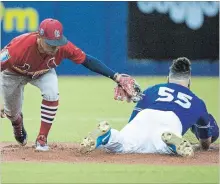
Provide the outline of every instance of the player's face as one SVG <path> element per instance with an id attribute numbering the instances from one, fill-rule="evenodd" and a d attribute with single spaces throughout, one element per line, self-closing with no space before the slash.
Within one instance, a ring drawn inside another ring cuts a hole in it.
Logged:
<path id="1" fill-rule="evenodd" d="M 41 38 L 40 41 L 40 45 L 42 49 L 46 54 L 51 55 L 55 55 L 59 48 L 59 46 L 52 46 L 47 44 L 43 38 Z"/>

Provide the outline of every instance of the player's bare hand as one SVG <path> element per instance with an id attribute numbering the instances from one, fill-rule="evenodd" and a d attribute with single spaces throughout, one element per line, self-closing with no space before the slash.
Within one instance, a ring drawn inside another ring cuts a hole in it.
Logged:
<path id="1" fill-rule="evenodd" d="M 6 116 L 5 112 L 4 114 L 4 109 L 1 108 L 0 111 L 0 116 L 1 118 L 5 118 Z"/>

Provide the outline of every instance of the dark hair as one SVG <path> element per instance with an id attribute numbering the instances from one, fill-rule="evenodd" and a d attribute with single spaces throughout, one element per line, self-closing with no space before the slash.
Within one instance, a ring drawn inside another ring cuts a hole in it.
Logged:
<path id="1" fill-rule="evenodd" d="M 181 77 L 180 76 L 184 77 L 184 76 L 186 77 L 191 75 L 191 64 L 190 60 L 185 57 L 181 57 L 176 59 L 175 59 L 170 67 L 170 75 L 173 76 L 177 76 Z"/>

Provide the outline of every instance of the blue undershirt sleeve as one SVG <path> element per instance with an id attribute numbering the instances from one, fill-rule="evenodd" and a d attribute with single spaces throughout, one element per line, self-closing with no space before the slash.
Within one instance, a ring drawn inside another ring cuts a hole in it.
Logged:
<path id="1" fill-rule="evenodd" d="M 210 125 L 212 138 L 212 142 L 214 142 L 218 139 L 219 135 L 219 128 L 217 123 L 213 116 L 210 114 L 209 115 Z"/>
<path id="2" fill-rule="evenodd" d="M 191 129 L 194 134 L 196 135 L 197 139 L 206 139 L 210 137 L 212 137 L 211 127 L 210 122 L 211 122 L 210 119 L 205 103 L 201 100 L 199 106 L 200 110 L 200 114 L 201 114 L 197 121 L 192 127 Z"/>
<path id="3" fill-rule="evenodd" d="M 114 80 L 114 75 L 117 73 L 106 66 L 106 65 L 97 59 L 89 55 L 86 55 L 86 57 L 85 61 L 81 64 L 90 70 L 94 72 L 98 73 L 102 75 L 112 79 Z"/>
<path id="4" fill-rule="evenodd" d="M 202 127 L 204 128 L 198 127 L 198 125 L 196 124 L 191 127 L 191 129 L 193 133 L 196 137 L 198 140 L 204 138 L 202 139 L 208 138 L 207 134 L 211 136 L 212 137 L 211 140 L 212 143 L 216 141 L 218 139 L 219 135 L 219 129 L 218 125 L 215 120 L 213 116 L 210 113 L 209 116 L 209 126 L 210 124 L 209 128 Z"/>

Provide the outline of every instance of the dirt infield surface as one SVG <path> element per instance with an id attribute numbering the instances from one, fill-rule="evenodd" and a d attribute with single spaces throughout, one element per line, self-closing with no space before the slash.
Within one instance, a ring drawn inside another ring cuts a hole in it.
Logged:
<path id="1" fill-rule="evenodd" d="M 50 148 L 51 148 L 49 152 L 36 152 L 33 147 L 30 143 L 24 147 L 19 146 L 15 143 L 0 143 L 0 145 L 2 156 L 2 162 L 48 162 L 52 163 L 56 162 L 71 163 L 107 163 L 130 164 L 142 164 L 165 165 L 219 165 L 219 145 L 215 145 L 208 151 L 196 151 L 195 157 L 191 158 L 183 158 L 175 156 L 167 155 L 145 154 L 115 154 L 105 153 L 104 151 L 98 150 L 88 154 L 84 155 L 79 152 L 79 145 L 74 143 L 56 143 L 50 144 Z"/>

